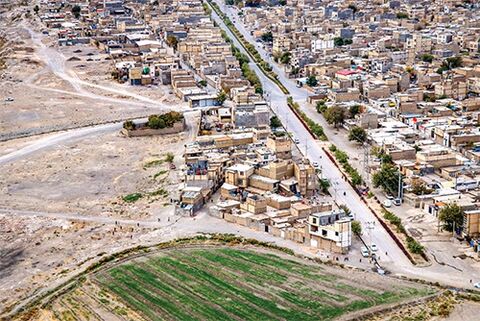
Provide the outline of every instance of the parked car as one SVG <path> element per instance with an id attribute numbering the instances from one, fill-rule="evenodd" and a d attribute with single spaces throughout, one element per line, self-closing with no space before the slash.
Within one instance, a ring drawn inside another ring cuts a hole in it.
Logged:
<path id="1" fill-rule="evenodd" d="M 400 206 L 402 202 L 400 198 L 396 198 L 395 200 L 394 198 L 393 204 L 397 206 Z"/>
<path id="2" fill-rule="evenodd" d="M 472 285 L 476 288 L 479 288 L 480 290 L 480 282 L 477 282 Z"/>
<path id="3" fill-rule="evenodd" d="M 174 170 L 175 168 L 176 170 L 176 165 L 172 163 L 170 165 L 170 169 Z"/>
<path id="4" fill-rule="evenodd" d="M 4 100 L 8 102 L 13 102 L 14 100 L 14 98 L 12 97 L 8 97 Z"/>
<path id="5" fill-rule="evenodd" d="M 295 144 L 299 144 L 300 142 L 301 141 L 297 138 L 294 138 L 294 142 Z"/>
<path id="6" fill-rule="evenodd" d="M 388 208 L 392 206 L 392 201 L 388 199 L 386 199 L 385 201 L 384 199 L 383 206 L 387 208 Z"/>
<path id="7" fill-rule="evenodd" d="M 372 252 L 376 252 L 378 249 L 377 245 L 374 243 L 373 242 L 370 246 L 370 248 Z"/>
<path id="8" fill-rule="evenodd" d="M 370 253 L 367 247 L 362 247 L 361 249 L 361 253 L 363 257 L 369 257 L 370 255 Z"/>
<path id="9" fill-rule="evenodd" d="M 314 161 L 312 164 L 314 168 L 318 168 L 319 166 L 318 162 Z"/>

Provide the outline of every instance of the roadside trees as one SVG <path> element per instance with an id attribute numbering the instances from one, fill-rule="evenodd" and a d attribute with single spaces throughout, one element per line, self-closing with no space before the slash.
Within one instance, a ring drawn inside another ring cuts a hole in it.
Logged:
<path id="1" fill-rule="evenodd" d="M 384 163 L 379 171 L 378 171 L 373 175 L 372 180 L 374 187 L 380 187 L 387 193 L 393 195 L 398 195 L 399 181 L 400 177 L 398 169 L 393 165 L 389 163 Z"/>
<path id="2" fill-rule="evenodd" d="M 447 205 L 441 209 L 439 215 L 439 219 L 443 224 L 444 229 L 451 232 L 455 228 L 459 228 L 463 226 L 463 219 L 464 213 L 462 209 L 456 203 L 452 203 Z"/>
<path id="3" fill-rule="evenodd" d="M 311 87 L 314 87 L 318 85 L 318 82 L 315 76 L 311 75 L 313 76 L 309 76 L 306 81 L 306 84 Z"/>
<path id="4" fill-rule="evenodd" d="M 358 126 L 355 126 L 350 129 L 348 139 L 351 141 L 356 141 L 360 143 L 362 143 L 366 141 L 367 139 L 367 135 L 366 131 L 362 128 Z"/>
<path id="5" fill-rule="evenodd" d="M 344 122 L 346 115 L 345 111 L 342 107 L 334 106 L 332 107 L 327 108 L 323 115 L 328 123 L 332 125 L 332 124 L 336 127 Z"/>

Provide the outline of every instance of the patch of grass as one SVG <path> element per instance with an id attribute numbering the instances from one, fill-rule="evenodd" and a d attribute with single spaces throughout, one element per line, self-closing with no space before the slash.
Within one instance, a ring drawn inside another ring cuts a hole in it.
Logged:
<path id="1" fill-rule="evenodd" d="M 386 291 L 379 289 L 374 291 L 359 284 L 351 285 L 341 282 L 344 278 L 327 273 L 321 266 L 304 264 L 298 261 L 285 259 L 273 254 L 233 248 L 173 249 L 145 260 L 134 261 L 116 266 L 96 277 L 99 284 L 122 299 L 128 306 L 150 320 L 165 319 L 198 320 L 230 320 L 234 319 L 253 320 L 332 320 L 346 313 L 361 310 L 377 305 L 392 303 L 408 298 L 413 298 L 420 295 L 422 291 L 399 286 L 393 287 Z M 330 286 L 333 290 L 326 290 L 325 286 Z M 231 241 L 237 240 L 233 235 Z"/>
<path id="2" fill-rule="evenodd" d="M 150 161 L 144 164 L 143 167 L 145 169 L 155 167 L 157 167 L 161 165 L 166 161 L 164 160 L 152 160 L 154 161 Z"/>
<path id="3" fill-rule="evenodd" d="M 151 196 L 158 196 L 167 197 L 169 195 L 168 191 L 164 190 L 166 189 L 161 188 L 159 189 L 149 193 L 148 195 Z"/>
<path id="4" fill-rule="evenodd" d="M 139 193 L 131 193 L 133 194 L 129 194 L 122 197 L 122 200 L 128 203 L 132 203 L 137 201 L 138 200 L 143 197 L 143 194 Z"/>
<path id="5" fill-rule="evenodd" d="M 169 171 L 165 170 L 162 170 L 158 172 L 153 176 L 153 179 L 155 179 L 160 176 L 165 174 Z"/>

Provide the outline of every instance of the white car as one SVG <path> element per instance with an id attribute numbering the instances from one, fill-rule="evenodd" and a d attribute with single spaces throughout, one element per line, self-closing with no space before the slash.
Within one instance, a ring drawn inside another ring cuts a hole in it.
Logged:
<path id="1" fill-rule="evenodd" d="M 294 142 L 295 144 L 299 144 L 300 142 L 301 141 L 297 138 L 294 138 Z"/>
<path id="2" fill-rule="evenodd" d="M 477 282 L 472 285 L 476 288 L 480 288 L 480 282 Z"/>
<path id="3" fill-rule="evenodd" d="M 392 201 L 388 199 L 386 199 L 385 201 L 384 199 L 383 205 L 384 207 L 389 208 L 392 206 Z"/>
<path id="4" fill-rule="evenodd" d="M 4 100 L 8 102 L 13 102 L 14 100 L 14 98 L 10 97 L 8 97 Z"/>
<path id="5" fill-rule="evenodd" d="M 374 243 L 373 242 L 370 246 L 370 248 L 372 252 L 376 252 L 378 249 L 377 245 Z"/>
<path id="6" fill-rule="evenodd" d="M 318 168 L 319 166 L 318 162 L 314 161 L 312 164 L 314 168 Z"/>
<path id="7" fill-rule="evenodd" d="M 368 249 L 366 247 L 362 247 L 361 249 L 361 253 L 363 257 L 369 257 L 370 253 Z"/>
<path id="8" fill-rule="evenodd" d="M 400 198 L 396 198 L 395 200 L 394 198 L 393 204 L 397 206 L 399 206 L 403 203 L 402 202 Z"/>

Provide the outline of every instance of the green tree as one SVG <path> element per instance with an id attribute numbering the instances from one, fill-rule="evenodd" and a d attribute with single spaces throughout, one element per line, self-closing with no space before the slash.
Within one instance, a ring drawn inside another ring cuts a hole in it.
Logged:
<path id="1" fill-rule="evenodd" d="M 455 57 L 450 57 L 444 60 L 442 63 L 441 67 L 437 69 L 437 73 L 441 74 L 445 71 L 446 71 L 463 66 L 463 60 L 461 56 L 457 56 Z"/>
<path id="2" fill-rule="evenodd" d="M 341 37 L 335 37 L 334 40 L 334 45 L 337 47 L 343 46 L 344 44 L 344 39 Z"/>
<path id="3" fill-rule="evenodd" d="M 376 157 L 380 157 L 379 156 L 382 152 L 382 148 L 378 146 L 372 146 L 370 150 L 370 154 Z"/>
<path id="4" fill-rule="evenodd" d="M 123 123 L 123 128 L 127 129 L 128 130 L 135 130 L 136 128 L 136 127 L 135 123 L 131 120 L 128 120 Z"/>
<path id="5" fill-rule="evenodd" d="M 463 225 L 463 219 L 464 213 L 462 209 L 456 203 L 448 204 L 441 209 L 439 215 L 439 219 L 443 224 L 443 228 L 450 232 L 454 229 L 461 228 Z"/>
<path id="6" fill-rule="evenodd" d="M 375 188 L 380 187 L 387 193 L 393 195 L 398 195 L 399 175 L 399 170 L 393 165 L 388 163 L 382 165 L 381 169 L 373 174 L 372 181 Z"/>
<path id="7" fill-rule="evenodd" d="M 202 87 L 206 87 L 207 85 L 207 84 L 206 80 L 202 80 L 204 79 L 201 80 L 197 83 Z"/>
<path id="8" fill-rule="evenodd" d="M 71 11 L 74 16 L 78 19 L 80 17 L 81 7 L 77 5 L 73 6 L 73 7 Z"/>
<path id="9" fill-rule="evenodd" d="M 316 105 L 316 109 L 318 113 L 324 113 L 328 107 L 326 105 L 324 100 L 319 100 L 321 101 L 318 101 Z"/>
<path id="10" fill-rule="evenodd" d="M 423 195 L 430 194 L 432 191 L 433 190 L 429 189 L 423 181 L 419 179 L 415 179 L 417 180 L 413 180 L 411 184 L 411 192 L 417 195 Z"/>
<path id="11" fill-rule="evenodd" d="M 227 98 L 227 94 L 223 91 L 222 91 L 217 95 L 216 100 L 221 104 L 223 104 Z"/>
<path id="12" fill-rule="evenodd" d="M 351 213 L 351 211 L 346 205 L 342 204 L 343 205 L 339 205 L 339 209 L 344 211 L 345 215 L 349 216 Z"/>
<path id="13" fill-rule="evenodd" d="M 341 107 L 337 106 L 333 106 L 326 109 L 326 110 L 323 114 L 326 120 L 329 124 L 333 124 L 336 127 L 341 124 L 343 124 L 344 121 L 346 117 L 345 109 Z"/>
<path id="14" fill-rule="evenodd" d="M 291 53 L 289 52 L 284 52 L 280 57 L 280 62 L 283 64 L 289 64 L 291 59 Z"/>
<path id="15" fill-rule="evenodd" d="M 271 42 L 273 42 L 273 35 L 271 31 L 270 31 L 263 33 L 261 36 L 262 41 L 270 43 Z"/>
<path id="16" fill-rule="evenodd" d="M 393 164 L 393 160 L 391 156 L 392 155 L 387 154 L 384 152 L 382 152 L 379 156 L 380 159 L 382 164 Z"/>
<path id="17" fill-rule="evenodd" d="M 279 0 L 279 5 L 284 6 L 288 3 L 287 2 L 286 0 Z"/>
<path id="18" fill-rule="evenodd" d="M 150 115 L 148 119 L 147 126 L 152 129 L 162 129 L 166 127 L 167 127 L 165 120 L 157 115 Z"/>
<path id="19" fill-rule="evenodd" d="M 349 108 L 349 113 L 351 118 L 355 118 L 355 116 L 361 112 L 361 106 L 357 104 L 354 105 Z"/>
<path id="20" fill-rule="evenodd" d="M 35 5 L 33 9 L 33 11 L 36 12 L 34 13 L 38 15 L 40 9 L 38 5 Z"/>
<path id="21" fill-rule="evenodd" d="M 173 35 L 168 35 L 166 41 L 167 45 L 174 48 L 175 50 L 177 49 L 178 41 L 177 37 Z"/>
<path id="22" fill-rule="evenodd" d="M 360 222 L 356 220 L 355 220 L 351 222 L 351 231 L 356 235 L 361 235 L 362 231 L 362 227 Z"/>
<path id="23" fill-rule="evenodd" d="M 409 18 L 408 14 L 403 12 L 398 12 L 400 13 L 396 13 L 398 14 L 396 15 L 398 19 L 407 19 Z"/>
<path id="24" fill-rule="evenodd" d="M 260 4 L 261 0 L 246 0 L 245 2 L 245 6 L 250 7 L 258 7 Z"/>
<path id="25" fill-rule="evenodd" d="M 282 127 L 282 123 L 278 117 L 276 116 L 272 116 L 270 119 L 270 126 L 273 130 L 274 129 Z"/>
<path id="26" fill-rule="evenodd" d="M 320 191 L 324 194 L 328 194 L 328 189 L 331 185 L 330 186 L 330 181 L 327 179 L 319 179 L 319 187 Z"/>
<path id="27" fill-rule="evenodd" d="M 347 7 L 353 11 L 353 15 L 354 14 L 358 11 L 358 8 L 353 4 L 351 4 Z"/>
<path id="28" fill-rule="evenodd" d="M 362 128 L 358 126 L 355 126 L 351 128 L 349 132 L 348 139 L 351 141 L 356 141 L 360 143 L 364 143 L 367 139 L 367 135 L 366 131 Z"/>
<path id="29" fill-rule="evenodd" d="M 173 162 L 175 157 L 173 153 L 170 152 L 166 154 L 165 159 L 166 162 L 171 163 Z"/>
<path id="30" fill-rule="evenodd" d="M 312 75 L 307 78 L 306 83 L 308 86 L 313 87 L 317 86 L 318 82 L 315 76 Z"/>
<path id="31" fill-rule="evenodd" d="M 433 55 L 429 54 L 424 54 L 422 55 L 421 55 L 420 59 L 425 62 L 431 63 L 433 61 L 434 57 Z"/>

